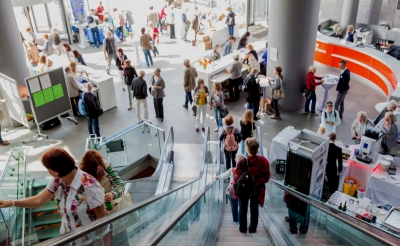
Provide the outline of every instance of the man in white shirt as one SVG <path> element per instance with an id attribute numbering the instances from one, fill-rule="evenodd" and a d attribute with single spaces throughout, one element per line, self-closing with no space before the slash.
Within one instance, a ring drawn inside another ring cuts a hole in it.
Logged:
<path id="1" fill-rule="evenodd" d="M 326 129 L 326 135 L 332 132 L 334 132 L 335 134 L 336 126 L 340 125 L 341 121 L 338 111 L 333 109 L 333 103 L 330 101 L 329 100 L 326 104 L 326 108 L 322 114 L 321 119 L 321 125 L 319 126 L 324 126 Z"/>

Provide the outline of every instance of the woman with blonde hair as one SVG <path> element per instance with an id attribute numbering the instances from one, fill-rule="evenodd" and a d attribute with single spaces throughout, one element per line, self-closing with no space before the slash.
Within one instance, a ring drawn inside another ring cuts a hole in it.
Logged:
<path id="1" fill-rule="evenodd" d="M 215 117 L 216 121 L 217 127 L 214 131 L 214 132 L 218 132 L 219 128 L 223 127 L 222 126 L 222 119 L 219 110 L 221 110 L 225 108 L 224 101 L 224 95 L 223 95 L 221 83 L 217 82 L 215 83 L 214 84 L 213 90 L 211 93 L 210 110 L 214 110 Z"/>
<path id="2" fill-rule="evenodd" d="M 86 81 L 82 80 L 78 74 L 77 67 L 77 63 L 75 62 L 70 62 L 69 66 L 70 66 L 72 73 L 72 75 L 77 82 L 84 82 Z M 82 76 L 83 71 L 81 71 L 80 74 Z"/>
<path id="3" fill-rule="evenodd" d="M 259 72 L 260 70 L 260 65 L 258 61 L 258 56 L 256 51 L 255 50 L 253 45 L 251 44 L 247 44 L 246 46 L 249 51 L 249 52 L 243 59 L 243 61 L 248 63 L 250 67 L 250 71 L 252 69 L 257 69 Z"/>
<path id="4" fill-rule="evenodd" d="M 326 128 L 324 126 L 320 126 L 317 131 L 317 133 L 321 135 L 325 135 L 326 131 Z"/>
<path id="5" fill-rule="evenodd" d="M 47 57 L 43 55 L 39 58 L 39 63 L 38 68 L 39 66 L 39 72 L 42 73 L 48 71 L 52 66 L 52 61 L 47 59 Z"/>
<path id="6" fill-rule="evenodd" d="M 221 56 L 218 50 L 219 50 L 220 45 L 216 44 L 218 45 L 215 45 L 213 52 L 211 56 L 214 60 L 217 60 L 221 58 Z"/>
<path id="7" fill-rule="evenodd" d="M 376 126 L 380 131 L 383 135 L 382 138 L 380 154 L 385 154 L 389 153 L 390 149 L 393 147 L 397 146 L 396 139 L 397 141 L 398 134 L 398 130 L 397 126 L 395 122 L 395 118 L 393 112 L 386 112 L 384 117 Z"/>
<path id="8" fill-rule="evenodd" d="M 248 154 L 245 147 L 245 140 L 248 138 L 254 137 L 253 134 L 253 130 L 255 130 L 256 129 L 255 124 L 253 120 L 254 119 L 254 115 L 252 110 L 249 109 L 244 112 L 243 117 L 240 121 L 240 125 L 241 129 L 240 131 L 241 135 L 241 153 L 247 156 Z"/>
<path id="9" fill-rule="evenodd" d="M 194 97 L 196 104 L 197 108 L 196 119 L 196 132 L 199 132 L 200 125 L 203 132 L 205 131 L 205 125 L 204 127 L 206 115 L 207 102 L 207 98 L 209 94 L 209 91 L 207 86 L 205 86 L 204 80 L 200 78 L 197 83 L 197 87 L 195 87 L 194 92 Z"/>

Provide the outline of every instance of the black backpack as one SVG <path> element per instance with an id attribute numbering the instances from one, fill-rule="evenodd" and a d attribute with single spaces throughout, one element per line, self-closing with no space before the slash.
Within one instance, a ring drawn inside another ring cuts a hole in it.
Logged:
<path id="1" fill-rule="evenodd" d="M 246 157 L 243 161 L 243 163 L 245 166 L 246 170 L 243 172 L 234 186 L 234 190 L 236 195 L 240 198 L 247 198 L 251 196 L 254 190 L 254 184 L 255 180 L 249 169 L 248 165 L 248 161 Z"/>

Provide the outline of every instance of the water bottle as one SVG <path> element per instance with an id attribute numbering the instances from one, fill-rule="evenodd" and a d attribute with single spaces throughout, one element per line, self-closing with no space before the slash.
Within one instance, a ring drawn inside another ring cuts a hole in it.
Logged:
<path id="1" fill-rule="evenodd" d="M 113 207 L 111 200 L 110 202 L 105 202 L 104 204 L 106 209 L 110 211 L 114 208 Z M 105 193 L 106 195 L 106 192 Z"/>

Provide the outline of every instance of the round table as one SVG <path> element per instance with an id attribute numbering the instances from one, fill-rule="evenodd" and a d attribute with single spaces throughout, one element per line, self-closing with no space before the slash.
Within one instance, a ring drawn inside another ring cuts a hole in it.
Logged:
<path id="1" fill-rule="evenodd" d="M 272 86 L 268 83 L 268 79 L 266 78 L 258 78 L 260 79 L 259 84 L 263 91 L 262 102 L 262 107 L 261 112 L 264 112 L 264 107 L 266 96 L 266 88 L 271 87 Z M 273 112 L 269 112 L 267 113 L 271 113 Z"/>
<path id="2" fill-rule="evenodd" d="M 321 84 L 325 91 L 324 93 L 324 97 L 321 103 L 318 107 L 318 110 L 322 112 L 324 110 L 326 102 L 328 101 L 329 94 L 329 90 L 331 89 L 338 84 L 339 78 L 339 76 L 331 74 L 325 74 L 324 76 L 323 74 L 324 83 Z"/>
<path id="3" fill-rule="evenodd" d="M 388 102 L 381 102 L 379 104 L 378 102 L 375 106 L 375 109 L 380 113 L 381 113 L 383 109 L 387 106 Z M 398 107 L 396 111 L 395 109 L 393 112 L 394 116 L 400 115 L 400 112 Z"/>
<path id="4" fill-rule="evenodd" d="M 132 65 L 135 66 L 139 66 L 140 64 L 140 60 L 139 51 L 138 47 L 140 46 L 140 37 L 139 35 L 135 35 L 134 34 L 133 39 L 129 37 L 126 38 L 126 42 L 135 48 L 134 49 L 135 54 L 132 60 Z"/>

